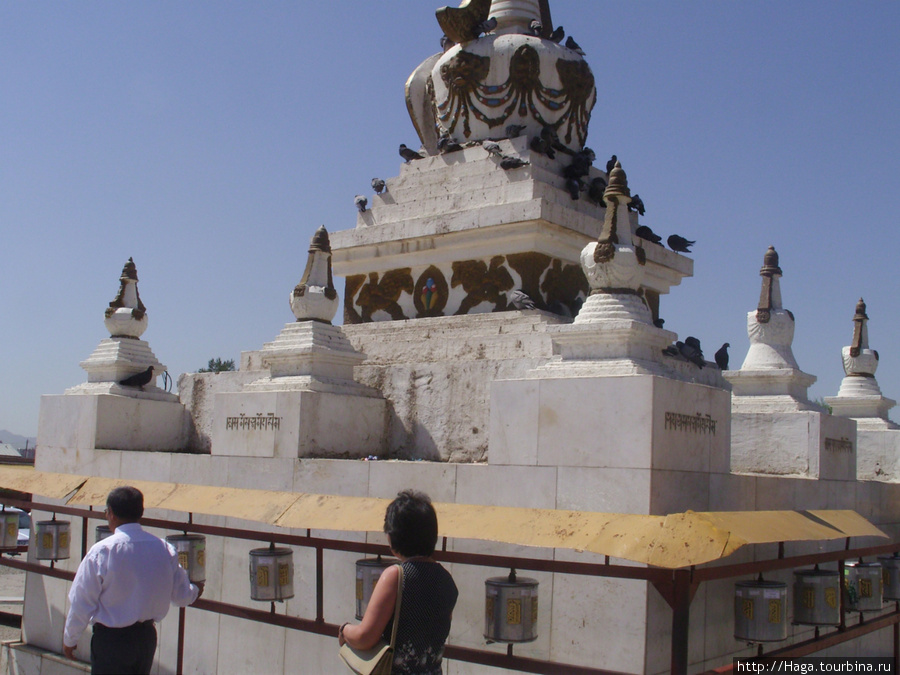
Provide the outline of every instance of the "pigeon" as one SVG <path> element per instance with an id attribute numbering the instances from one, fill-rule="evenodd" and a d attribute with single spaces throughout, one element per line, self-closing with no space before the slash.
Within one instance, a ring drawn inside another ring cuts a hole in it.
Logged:
<path id="1" fill-rule="evenodd" d="M 532 36 L 540 37 L 543 30 L 543 24 L 538 20 L 532 20 L 529 26 L 529 30 Z"/>
<path id="2" fill-rule="evenodd" d="M 491 141 L 485 141 L 482 146 L 488 153 L 497 157 L 503 157 L 502 151 L 498 143 Z"/>
<path id="3" fill-rule="evenodd" d="M 565 184 L 565 188 L 569 194 L 572 200 L 578 200 L 580 191 L 582 187 L 582 183 L 578 179 L 574 178 L 567 179 Z"/>
<path id="4" fill-rule="evenodd" d="M 462 150 L 462 146 L 458 143 L 452 140 L 449 135 L 442 135 L 437 142 L 437 148 L 441 153 L 454 152 Z"/>
<path id="5" fill-rule="evenodd" d="M 141 389 L 153 379 L 153 366 L 149 366 L 146 370 L 126 378 L 118 382 L 119 385 L 131 387 L 137 387 Z"/>
<path id="6" fill-rule="evenodd" d="M 367 205 L 368 202 L 366 197 L 362 195 L 356 195 L 354 200 L 357 207 L 360 213 L 365 213 Z"/>
<path id="7" fill-rule="evenodd" d="M 565 45 L 567 48 L 581 56 L 585 56 L 585 53 L 580 47 L 574 40 L 571 36 L 567 38 Z"/>
<path id="8" fill-rule="evenodd" d="M 606 174 L 610 174 L 614 167 L 617 161 L 617 157 L 614 153 L 606 165 Z"/>
<path id="9" fill-rule="evenodd" d="M 555 152 L 554 147 L 558 142 L 558 135 L 555 129 L 551 126 L 544 126 L 541 131 L 539 136 L 533 138 L 530 145 L 531 149 L 552 159 L 555 157 Z"/>
<path id="10" fill-rule="evenodd" d="M 509 138 L 516 138 L 520 136 L 522 132 L 526 129 L 525 125 L 511 124 L 506 127 L 506 133 Z"/>
<path id="11" fill-rule="evenodd" d="M 476 30 L 481 34 L 487 34 L 492 32 L 498 25 L 498 21 L 496 17 L 492 17 L 487 20 L 483 22 L 478 26 Z"/>
<path id="12" fill-rule="evenodd" d="M 509 297 L 511 303 L 516 309 L 523 310 L 532 310 L 537 308 L 533 300 L 529 296 L 517 288 L 516 290 L 512 291 Z"/>
<path id="13" fill-rule="evenodd" d="M 661 318 L 658 318 L 653 320 L 653 325 L 658 328 L 663 329 L 665 321 L 665 320 Z"/>
<path id="14" fill-rule="evenodd" d="M 558 26 L 556 29 L 551 32 L 548 39 L 554 43 L 559 44 L 565 36 L 565 32 L 562 26 Z"/>
<path id="15" fill-rule="evenodd" d="M 499 166 L 504 170 L 509 170 L 522 167 L 530 163 L 515 156 L 503 156 Z"/>
<path id="16" fill-rule="evenodd" d="M 656 235 L 648 226 L 643 225 L 636 227 L 635 234 L 645 240 L 658 245 L 661 245 L 661 236 Z"/>
<path id="17" fill-rule="evenodd" d="M 413 160 L 419 159 L 423 159 L 424 155 L 409 148 L 404 144 L 400 144 L 399 149 L 399 153 L 402 158 L 408 163 Z"/>
<path id="18" fill-rule="evenodd" d="M 673 251 L 686 253 L 690 251 L 690 246 L 694 245 L 697 242 L 688 240 L 676 234 L 668 236 L 667 241 L 668 245 Z"/>
<path id="19" fill-rule="evenodd" d="M 600 177 L 596 177 L 590 181 L 588 189 L 588 195 L 591 200 L 604 208 L 606 205 L 603 195 L 607 185 L 606 181 Z"/>
<path id="20" fill-rule="evenodd" d="M 726 342 L 722 346 L 715 354 L 715 361 L 718 367 L 722 370 L 728 370 L 729 364 L 729 355 L 727 350 L 730 346 L 730 344 Z"/>
<path id="21" fill-rule="evenodd" d="M 631 201 L 628 206 L 629 210 L 633 210 L 638 212 L 641 217 L 645 214 L 645 208 L 644 204 L 642 200 L 638 194 L 634 194 Z"/>
<path id="22" fill-rule="evenodd" d="M 371 185 L 376 194 L 380 194 L 386 189 L 386 184 L 384 180 L 379 178 L 372 178 Z"/>
<path id="23" fill-rule="evenodd" d="M 686 338 L 686 342 L 676 342 L 676 347 L 680 355 L 697 366 L 702 369 L 705 363 L 701 351 L 690 344 L 686 343 L 693 338 Z"/>
<path id="24" fill-rule="evenodd" d="M 585 148 L 575 154 L 570 165 L 564 168 L 563 173 L 563 177 L 570 178 L 579 179 L 589 174 L 591 166 L 596 156 L 590 148 Z"/>

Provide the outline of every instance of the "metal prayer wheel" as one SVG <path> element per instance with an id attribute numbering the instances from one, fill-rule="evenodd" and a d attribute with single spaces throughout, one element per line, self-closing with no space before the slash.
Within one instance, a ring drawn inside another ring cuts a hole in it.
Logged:
<path id="1" fill-rule="evenodd" d="M 514 571 L 507 576 L 490 578 L 485 581 L 485 624 L 484 637 L 490 642 L 513 643 L 533 642 L 537 637 L 538 605 L 538 581 L 530 578 L 517 579 Z"/>
<path id="2" fill-rule="evenodd" d="M 35 536 L 36 560 L 61 560 L 70 558 L 70 521 L 62 520 L 50 520 L 36 522 Z"/>
<path id="3" fill-rule="evenodd" d="M 95 543 L 100 541 L 112 535 L 113 533 L 111 529 L 106 525 L 98 525 L 95 529 Z"/>
<path id="4" fill-rule="evenodd" d="M 14 511 L 6 511 L 4 506 L 4 510 L 0 511 L 0 527 L 2 527 L 2 532 L 0 532 L 0 550 L 16 550 L 18 546 L 18 533 L 19 513 Z"/>
<path id="5" fill-rule="evenodd" d="M 205 536 L 198 534 L 182 534 L 180 535 L 168 535 L 165 540 L 174 547 L 178 556 L 179 565 L 187 571 L 191 582 L 196 583 L 205 583 L 205 556 L 206 540 Z"/>
<path id="6" fill-rule="evenodd" d="M 845 564 L 844 571 L 844 599 L 847 611 L 880 611 L 882 607 L 882 565 L 877 562 L 854 562 Z"/>
<path id="7" fill-rule="evenodd" d="M 883 599 L 887 601 L 896 601 L 900 600 L 900 554 L 896 553 L 891 556 L 880 556 L 878 559 L 882 566 L 883 595 Z"/>
<path id="8" fill-rule="evenodd" d="M 758 580 L 754 581 L 740 581 L 735 584 L 734 619 L 734 637 L 738 640 L 755 643 L 781 641 L 787 638 L 786 605 L 787 585 L 781 582 Z"/>
<path id="9" fill-rule="evenodd" d="M 270 547 L 250 550 L 250 571 L 251 599 L 261 601 L 281 601 L 294 597 L 293 584 L 293 551 L 288 548 L 281 548 Z"/>
<path id="10" fill-rule="evenodd" d="M 840 576 L 837 571 L 809 569 L 794 571 L 795 579 L 793 589 L 793 623 L 805 625 L 838 625 L 840 621 L 840 597 L 841 593 Z"/>
<path id="11" fill-rule="evenodd" d="M 365 558 L 356 561 L 356 620 L 362 620 L 375 586 L 384 570 L 400 561 L 393 558 L 382 558 L 379 554 L 377 558 Z"/>

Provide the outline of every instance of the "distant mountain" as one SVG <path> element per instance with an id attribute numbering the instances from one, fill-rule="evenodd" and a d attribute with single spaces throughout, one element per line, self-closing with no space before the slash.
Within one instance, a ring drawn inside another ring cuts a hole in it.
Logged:
<path id="1" fill-rule="evenodd" d="M 36 438 L 32 437 L 27 437 L 15 434 L 5 430 L 0 430 L 0 443 L 7 443 L 13 446 L 17 449 L 25 449 L 27 440 L 27 447 L 30 449 L 34 448 L 36 444 Z"/>

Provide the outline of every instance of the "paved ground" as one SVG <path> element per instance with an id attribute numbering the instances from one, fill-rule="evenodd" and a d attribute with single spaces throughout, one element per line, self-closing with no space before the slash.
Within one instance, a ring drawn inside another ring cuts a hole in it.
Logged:
<path id="1" fill-rule="evenodd" d="M 17 603 L 5 603 L 1 601 L 17 598 L 21 600 L 24 596 L 25 580 L 25 572 L 8 567 L 0 564 L 0 612 L 10 613 L 21 615 L 22 611 L 22 605 Z M 10 627 L 0 624 L 0 640 L 7 640 L 20 639 L 20 629 Z M 25 559 L 23 555 L 18 559 Z"/>

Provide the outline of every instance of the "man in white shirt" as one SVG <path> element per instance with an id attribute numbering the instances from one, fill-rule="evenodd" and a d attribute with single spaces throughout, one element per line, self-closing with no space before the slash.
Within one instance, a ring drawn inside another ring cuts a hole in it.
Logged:
<path id="1" fill-rule="evenodd" d="M 173 546 L 141 529 L 139 521 L 143 514 L 143 494 L 134 487 L 118 487 L 107 496 L 106 515 L 112 535 L 96 543 L 81 562 L 69 593 L 70 606 L 65 625 L 63 652 L 69 658 L 74 659 L 74 650 L 83 631 L 92 623 L 91 658 L 92 674 L 150 673 L 157 644 L 157 636 L 154 622 L 162 620 L 168 612 L 170 603 L 180 607 L 190 605 L 202 594 L 203 584 L 192 585 L 186 571 L 180 566 Z"/>

